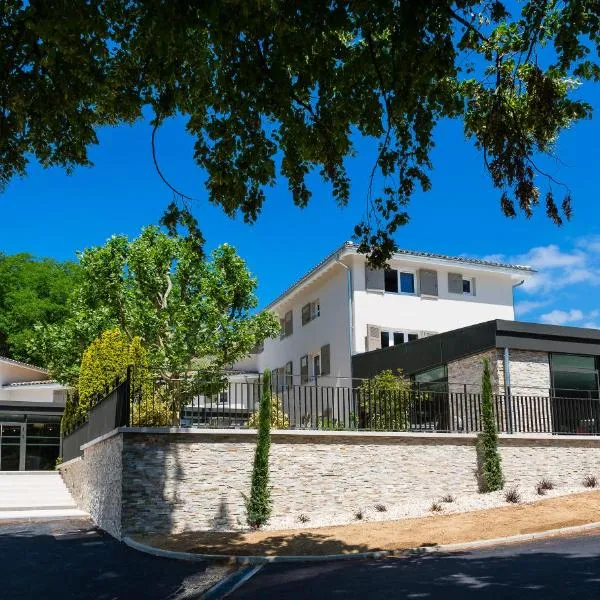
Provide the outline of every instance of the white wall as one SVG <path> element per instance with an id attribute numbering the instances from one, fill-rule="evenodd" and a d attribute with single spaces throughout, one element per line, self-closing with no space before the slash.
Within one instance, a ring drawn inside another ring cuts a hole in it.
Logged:
<path id="1" fill-rule="evenodd" d="M 58 384 L 44 386 L 6 388 L 0 389 L 0 400 L 11 402 L 36 403 L 52 404 L 57 405 L 64 406 L 66 395 L 66 391 L 62 390 Z"/>
<path id="2" fill-rule="evenodd" d="M 265 340 L 264 349 L 258 356 L 258 367 L 260 371 L 282 367 L 290 360 L 293 364 L 294 384 L 300 384 L 300 356 L 318 354 L 322 345 L 330 344 L 330 376 L 320 378 L 321 385 L 349 385 L 351 373 L 349 341 L 349 319 L 346 270 L 342 266 L 334 264 L 313 283 L 288 297 L 274 310 L 281 318 L 289 310 L 293 310 L 293 334 L 285 338 Z M 317 299 L 320 301 L 320 316 L 302 327 L 301 306 Z M 309 359 L 309 372 L 312 376 L 312 364 Z"/>
<path id="3" fill-rule="evenodd" d="M 353 263 L 355 323 L 355 347 L 357 353 L 366 351 L 365 340 L 367 333 L 367 325 L 375 325 L 390 330 L 397 329 L 415 331 L 429 331 L 439 333 L 494 319 L 514 320 L 513 297 L 513 285 L 520 280 L 513 275 L 497 273 L 465 267 L 447 267 L 424 262 L 397 260 L 390 261 L 390 267 L 399 270 L 415 271 L 416 295 L 411 295 L 366 291 L 365 280 L 365 259 L 354 255 L 351 259 Z M 419 296 L 418 279 L 418 268 L 435 269 L 438 274 L 438 298 L 427 298 Z M 476 296 L 471 296 L 452 294 L 448 292 L 448 272 L 460 273 L 465 277 L 474 277 L 476 281 Z"/>

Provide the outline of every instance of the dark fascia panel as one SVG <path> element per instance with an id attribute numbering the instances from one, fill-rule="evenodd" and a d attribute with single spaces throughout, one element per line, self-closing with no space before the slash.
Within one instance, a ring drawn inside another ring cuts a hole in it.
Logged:
<path id="1" fill-rule="evenodd" d="M 415 341 L 379 350 L 359 354 L 352 356 L 352 375 L 356 379 L 368 378 L 386 369 L 402 369 L 405 374 L 412 374 L 494 348 L 591 355 L 600 356 L 600 330 L 539 324 L 515 321 L 493 320 L 478 324 L 453 330 Z"/>
<path id="2" fill-rule="evenodd" d="M 357 379 L 368 378 L 384 370 L 390 369 L 394 371 L 400 368 L 406 374 L 412 374 L 450 362 L 469 355 L 478 353 L 495 346 L 496 321 L 490 321 L 468 327 L 458 329 L 387 348 L 359 354 L 352 356 L 352 376 Z"/>

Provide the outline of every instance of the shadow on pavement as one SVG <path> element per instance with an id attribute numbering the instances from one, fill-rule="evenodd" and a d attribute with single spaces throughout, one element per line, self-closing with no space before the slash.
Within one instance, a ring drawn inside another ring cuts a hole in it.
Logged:
<path id="1" fill-rule="evenodd" d="M 210 586 L 230 570 L 226 567 L 214 568 L 207 563 L 189 563 L 153 557 L 134 551 L 105 534 L 91 528 L 88 522 L 78 523 L 52 523 L 22 523 L 0 526 L 0 598 L 14 600 L 36 599 L 53 600 L 113 600 L 142 598 L 146 600 L 181 600 L 199 597 L 200 591 Z"/>
<path id="2" fill-rule="evenodd" d="M 588 599 L 600 597 L 600 537 L 591 536 L 583 538 L 557 541 L 515 548 L 509 547 L 486 552 L 445 554 L 370 561 L 333 562 L 317 564 L 292 565 L 276 564 L 267 566 L 243 587 L 231 596 L 231 600 L 245 600 L 263 598 L 310 599 L 341 598 L 345 600 L 369 598 L 382 598 L 432 600 L 438 599 L 450 600 L 489 599 L 544 600 L 573 598 Z"/>

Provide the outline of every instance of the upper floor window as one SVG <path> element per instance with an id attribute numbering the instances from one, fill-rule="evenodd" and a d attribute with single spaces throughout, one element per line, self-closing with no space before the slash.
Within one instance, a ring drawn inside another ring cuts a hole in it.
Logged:
<path id="1" fill-rule="evenodd" d="M 384 275 L 384 291 L 394 293 L 398 293 L 415 294 L 415 277 L 414 273 L 407 271 L 399 271 L 395 269 L 386 269 Z"/>
<path id="2" fill-rule="evenodd" d="M 459 294 L 471 296 L 475 296 L 476 291 L 475 278 L 469 277 L 465 277 L 461 274 L 455 273 L 448 273 L 448 292 L 454 294 Z"/>
<path id="3" fill-rule="evenodd" d="M 293 335 L 293 315 L 292 311 L 285 312 L 284 318 L 280 318 L 280 326 L 281 328 L 280 339 Z"/>
<path id="4" fill-rule="evenodd" d="M 383 348 L 398 345 L 407 342 L 417 340 L 419 337 L 417 333 L 402 331 L 392 331 L 380 330 L 380 347 Z"/>
<path id="5" fill-rule="evenodd" d="M 302 324 L 303 326 L 320 316 L 320 302 L 318 299 L 314 301 L 306 304 L 302 308 Z"/>

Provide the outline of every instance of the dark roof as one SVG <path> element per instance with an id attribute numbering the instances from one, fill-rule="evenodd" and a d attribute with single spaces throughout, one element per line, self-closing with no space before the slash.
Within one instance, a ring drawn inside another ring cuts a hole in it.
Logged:
<path id="1" fill-rule="evenodd" d="M 46 369 L 27 363 L 8 358 L 9 357 L 0 356 L 0 362 L 2 362 L 36 370 L 40 372 L 48 373 Z"/>
<path id="2" fill-rule="evenodd" d="M 467 265 L 471 265 L 506 269 L 528 273 L 535 273 L 536 271 L 528 266 L 518 265 L 465 257 L 461 257 L 403 249 L 399 249 L 393 254 L 401 255 L 451 261 L 463 263 Z M 288 294 L 307 280 L 341 252 L 347 249 L 358 250 L 358 245 L 351 242 L 347 242 L 327 256 L 273 300 L 264 309 L 268 309 L 280 301 Z"/>
<path id="3" fill-rule="evenodd" d="M 407 374 L 412 374 L 494 348 L 546 352 L 551 352 L 600 356 L 600 330 L 596 329 L 541 324 L 515 321 L 493 320 L 426 337 L 418 340 L 381 349 L 354 355 L 352 359 L 352 376 L 358 379 L 371 377 L 377 373 L 388 369 L 395 370 L 400 368 Z"/>

